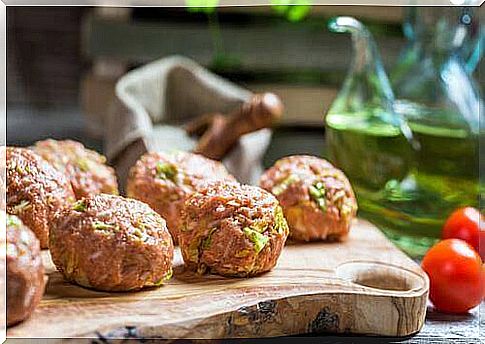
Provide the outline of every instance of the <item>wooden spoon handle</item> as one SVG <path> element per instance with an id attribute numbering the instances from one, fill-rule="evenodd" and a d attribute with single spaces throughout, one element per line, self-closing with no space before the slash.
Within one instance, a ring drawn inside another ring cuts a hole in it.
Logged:
<path id="1" fill-rule="evenodd" d="M 198 117 L 191 121 L 185 125 L 184 124 L 184 128 L 186 132 L 189 136 L 195 136 L 199 137 L 201 136 L 207 131 L 211 124 L 213 120 L 216 113 L 210 113 Z"/>
<path id="2" fill-rule="evenodd" d="M 283 105 L 279 97 L 271 93 L 264 93 L 253 96 L 249 102 L 245 103 L 238 109 L 226 116 L 218 114 L 213 116 L 211 124 L 200 139 L 197 146 L 194 151 L 195 152 L 216 160 L 220 160 L 231 150 L 238 141 L 241 136 L 258 130 L 264 128 L 271 127 L 274 122 L 280 118 L 283 112 Z"/>

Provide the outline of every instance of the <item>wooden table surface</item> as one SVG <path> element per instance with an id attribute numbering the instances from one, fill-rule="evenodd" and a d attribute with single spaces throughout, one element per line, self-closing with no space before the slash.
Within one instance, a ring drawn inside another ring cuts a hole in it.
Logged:
<path id="1" fill-rule="evenodd" d="M 350 343 L 398 342 L 414 344 L 429 343 L 480 343 L 485 342 L 485 306 L 483 302 L 480 311 L 478 306 L 467 315 L 448 315 L 438 312 L 429 305 L 424 328 L 419 333 L 407 338 L 367 338 L 343 336 L 324 335 L 300 337 L 292 337 L 257 340 L 240 340 L 236 342 L 256 342 L 263 341 L 267 343 Z M 273 144 L 265 159 L 266 164 L 270 164 L 277 158 L 283 155 L 304 151 L 311 154 L 318 154 L 324 151 L 323 131 L 305 131 L 301 133 L 296 130 L 292 132 L 286 132 L 275 135 L 273 139 L 277 144 Z M 10 144 L 29 144 L 46 135 L 48 129 L 44 130 L 44 135 L 37 133 L 40 137 L 33 137 L 33 132 L 25 132 L 25 123 L 31 123 L 33 119 L 22 112 L 17 112 L 15 116 L 11 116 L 19 122 L 9 121 L 8 126 L 8 140 Z M 56 137 L 73 137 L 88 144 L 88 146 L 95 148 L 101 148 L 101 142 L 91 142 L 80 133 L 79 124 L 72 119 L 79 119 L 67 110 L 69 123 L 76 128 L 75 135 L 66 132 L 65 126 L 49 127 L 48 133 L 56 132 Z M 136 334 L 130 329 L 126 329 L 119 337 L 136 338 Z M 56 117 L 51 122 L 56 123 L 66 117 L 66 112 L 62 112 L 62 116 L 54 114 L 50 117 Z M 299 137 L 298 146 L 281 144 L 289 141 L 295 142 L 295 136 Z M 93 340 L 93 343 L 106 343 L 102 338 Z M 20 340 L 8 340 L 8 342 L 18 341 Z M 38 128 L 34 124 L 31 128 Z M 46 117 L 41 117 L 44 122 Z"/>
<path id="2" fill-rule="evenodd" d="M 446 343 L 451 341 L 454 343 L 481 343 L 485 341 L 485 320 L 482 313 L 485 311 L 484 303 L 465 315 L 450 315 L 441 313 L 437 311 L 429 304 L 425 324 L 421 332 L 406 340 L 405 343 Z M 482 315 L 480 322 L 480 311 Z"/>

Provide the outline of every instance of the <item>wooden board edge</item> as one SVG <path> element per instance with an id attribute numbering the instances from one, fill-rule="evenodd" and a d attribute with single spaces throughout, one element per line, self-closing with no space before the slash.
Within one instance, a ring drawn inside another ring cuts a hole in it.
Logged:
<path id="1" fill-rule="evenodd" d="M 423 290 L 421 294 L 410 297 L 385 297 L 377 295 L 362 295 L 351 293 L 300 295 L 262 301 L 252 305 L 241 307 L 231 312 L 220 313 L 206 318 L 189 319 L 182 322 L 159 325 L 155 324 L 133 324 L 126 327 L 101 330 L 94 333 L 86 333 L 86 337 L 104 339 L 121 339 L 125 338 L 148 339 L 219 339 L 242 338 L 262 338 L 304 334 L 355 334 L 368 336 L 377 335 L 381 336 L 404 337 L 419 332 L 424 324 L 428 290 Z M 348 313 L 354 310 L 354 316 L 349 318 Z M 384 316 L 379 316 L 378 308 Z M 390 317 L 383 314 L 394 315 Z"/>

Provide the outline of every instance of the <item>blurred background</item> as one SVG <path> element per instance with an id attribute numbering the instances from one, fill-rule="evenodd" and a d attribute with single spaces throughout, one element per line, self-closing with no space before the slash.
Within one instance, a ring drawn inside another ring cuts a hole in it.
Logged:
<path id="1" fill-rule="evenodd" d="M 25 145 L 46 137 L 76 139 L 97 150 L 102 150 L 103 120 L 113 96 L 113 88 L 117 79 L 132 68 L 161 57 L 176 54 L 188 56 L 218 74 L 255 92 L 270 91 L 280 95 L 286 107 L 286 111 L 273 136 L 273 142 L 265 160 L 266 165 L 272 163 L 277 157 L 295 152 L 321 154 L 324 147 L 323 116 L 337 93 L 348 69 L 352 52 L 349 36 L 330 33 L 326 27 L 328 19 L 336 15 L 352 15 L 363 21 L 375 36 L 385 65 L 394 63 L 405 41 L 401 29 L 403 9 L 397 7 L 322 6 L 267 6 L 263 7 L 239 7 L 210 9 L 160 8 L 8 7 L 7 38 L 8 42 L 7 99 L 8 104 L 7 137 L 8 144 Z"/>
<path id="2" fill-rule="evenodd" d="M 323 117 L 336 95 L 348 69 L 352 52 L 349 36 L 330 33 L 326 27 L 328 19 L 336 15 L 352 15 L 364 22 L 375 36 L 386 70 L 395 62 L 405 42 L 401 26 L 404 9 L 399 7 L 328 6 L 266 6 L 262 7 L 205 8 L 163 8 L 7 7 L 7 38 L 8 45 L 7 96 L 8 109 L 7 130 L 7 144 L 25 145 L 46 137 L 77 139 L 97 150 L 102 150 L 103 121 L 111 101 L 116 80 L 126 72 L 140 65 L 164 56 L 175 54 L 188 56 L 218 74 L 255 92 L 270 91 L 280 95 L 286 107 L 286 111 L 273 136 L 273 142 L 265 160 L 265 165 L 272 163 L 277 157 L 292 153 L 304 153 L 321 154 L 324 149 Z M 484 73 L 475 72 L 480 84 L 484 83 Z"/>

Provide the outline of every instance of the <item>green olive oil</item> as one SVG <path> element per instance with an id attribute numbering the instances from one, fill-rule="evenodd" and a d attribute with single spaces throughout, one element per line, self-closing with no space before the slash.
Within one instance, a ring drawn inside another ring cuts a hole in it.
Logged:
<path id="1" fill-rule="evenodd" d="M 455 208 L 463 206 L 478 206 L 479 198 L 479 184 L 478 135 L 458 125 L 450 126 L 446 114 L 427 118 L 441 118 L 448 126 L 440 126 L 438 122 L 426 121 L 422 118 L 403 115 L 407 117 L 407 123 L 418 146 L 412 145 L 397 127 L 381 122 L 373 122 L 376 117 L 371 111 L 359 113 L 328 114 L 326 118 L 327 131 L 326 136 L 327 152 L 331 161 L 347 174 L 356 192 L 359 204 L 359 215 L 373 222 L 385 232 L 395 243 L 412 256 L 421 256 L 439 237 L 442 226 L 447 217 Z"/>

